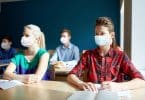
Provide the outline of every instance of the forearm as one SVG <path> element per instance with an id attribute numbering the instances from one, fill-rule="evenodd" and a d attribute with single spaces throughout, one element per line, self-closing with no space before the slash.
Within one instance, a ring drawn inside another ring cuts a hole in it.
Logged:
<path id="1" fill-rule="evenodd" d="M 5 72 L 3 78 L 9 80 L 18 80 L 25 83 L 30 83 L 35 82 L 39 79 L 36 77 L 39 77 L 35 74 L 29 74 L 23 75 L 9 72 Z"/>
<path id="2" fill-rule="evenodd" d="M 137 78 L 132 80 L 131 81 L 119 83 L 119 84 L 121 88 L 121 90 L 128 90 L 140 88 L 145 88 L 145 81 L 141 79 Z"/>
<path id="3" fill-rule="evenodd" d="M 68 74 L 67 80 L 68 82 L 77 86 L 79 85 L 77 84 L 83 83 L 83 81 L 79 79 L 76 75 L 72 74 L 70 74 L 69 76 Z"/>
<path id="4" fill-rule="evenodd" d="M 4 72 L 3 78 L 6 79 L 10 80 L 15 79 L 16 75 L 15 73 Z"/>
<path id="5" fill-rule="evenodd" d="M 22 75 L 14 73 L 8 72 L 6 71 L 4 74 L 3 78 L 5 79 L 12 80 L 22 80 L 22 78 L 26 75 Z"/>
<path id="6" fill-rule="evenodd" d="M 88 90 L 94 92 L 98 92 L 97 88 L 96 88 L 95 84 L 94 84 L 90 82 L 84 82 L 79 79 L 76 75 L 72 74 L 71 74 L 67 77 L 67 81 L 72 84 L 76 85 L 79 89 L 84 90 Z"/>

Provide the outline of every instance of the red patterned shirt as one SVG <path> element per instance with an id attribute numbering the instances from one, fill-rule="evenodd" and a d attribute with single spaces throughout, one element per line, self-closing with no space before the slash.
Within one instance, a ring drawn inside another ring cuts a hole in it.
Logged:
<path id="1" fill-rule="evenodd" d="M 87 51 L 83 54 L 79 62 L 78 63 L 72 70 L 69 74 L 74 74 L 78 76 L 79 77 L 81 76 L 83 71 L 86 69 L 87 71 L 87 81 L 95 83 L 100 83 L 104 81 L 111 81 L 120 82 L 124 81 L 124 78 L 122 76 L 126 75 L 130 77 L 131 79 L 136 78 L 144 79 L 142 75 L 140 73 L 135 67 L 130 60 L 126 54 L 119 50 L 114 50 L 112 47 L 104 57 L 100 56 L 98 47 L 97 49 Z"/>

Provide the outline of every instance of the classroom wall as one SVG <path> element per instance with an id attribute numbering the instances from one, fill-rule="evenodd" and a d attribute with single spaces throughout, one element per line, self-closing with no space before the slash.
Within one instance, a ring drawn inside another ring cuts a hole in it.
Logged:
<path id="1" fill-rule="evenodd" d="M 143 70 L 144 70 L 144 77 L 145 75 L 145 55 L 144 57 L 145 53 L 145 45 L 144 47 L 145 39 L 144 27 L 145 21 L 144 22 L 145 15 L 144 11 L 145 5 L 144 7 L 145 1 L 143 0 L 139 0 L 137 1 L 133 0 L 132 3 L 132 27 L 131 32 L 132 30 L 131 41 L 132 41 L 131 48 L 131 54 L 133 63 L 137 66 L 138 69 Z"/>
<path id="2" fill-rule="evenodd" d="M 96 47 L 94 40 L 94 31 L 95 21 L 97 17 L 102 16 L 108 16 L 112 18 L 116 27 L 115 28 L 116 35 L 117 39 L 118 44 L 119 43 L 120 29 L 120 1 L 118 0 L 25 0 L 27 1 L 8 3 L 2 3 L 2 7 L 0 15 L 0 35 L 9 34 L 13 36 L 14 40 L 13 46 L 20 48 L 20 37 L 22 36 L 23 26 L 29 24 L 35 24 L 41 27 L 42 31 L 45 33 L 46 39 L 47 49 L 54 49 L 60 44 L 59 40 L 60 30 L 63 28 L 68 28 L 72 30 L 72 42 L 77 45 L 79 46 L 80 50 L 87 49 L 91 49 L 95 47 Z"/>

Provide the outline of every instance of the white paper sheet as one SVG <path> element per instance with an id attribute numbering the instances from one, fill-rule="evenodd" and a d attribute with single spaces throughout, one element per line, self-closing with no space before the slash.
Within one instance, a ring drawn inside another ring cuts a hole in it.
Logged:
<path id="1" fill-rule="evenodd" d="M 130 91 L 118 91 L 118 92 L 106 90 L 101 90 L 97 93 L 86 91 L 78 91 L 76 92 L 67 99 L 68 100 L 131 100 L 131 98 Z"/>
<path id="2" fill-rule="evenodd" d="M 23 85 L 23 83 L 19 81 L 15 80 L 0 80 L 0 89 L 5 90 L 19 85 Z"/>

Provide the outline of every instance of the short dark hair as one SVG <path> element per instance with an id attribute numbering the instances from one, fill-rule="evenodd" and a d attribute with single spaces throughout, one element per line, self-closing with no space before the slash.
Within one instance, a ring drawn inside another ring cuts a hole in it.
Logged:
<path id="1" fill-rule="evenodd" d="M 68 29 L 65 28 L 61 30 L 60 33 L 61 34 L 65 32 L 67 32 L 68 36 L 71 36 L 71 31 Z"/>
<path id="2" fill-rule="evenodd" d="M 112 18 L 106 17 L 99 17 L 96 21 L 96 26 L 103 26 L 108 27 L 109 31 L 110 32 L 114 32 L 114 25 L 111 19 Z"/>
<path id="3" fill-rule="evenodd" d="M 12 37 L 8 35 L 4 36 L 3 35 L 2 40 L 5 39 L 6 39 L 10 42 L 12 42 Z"/>

